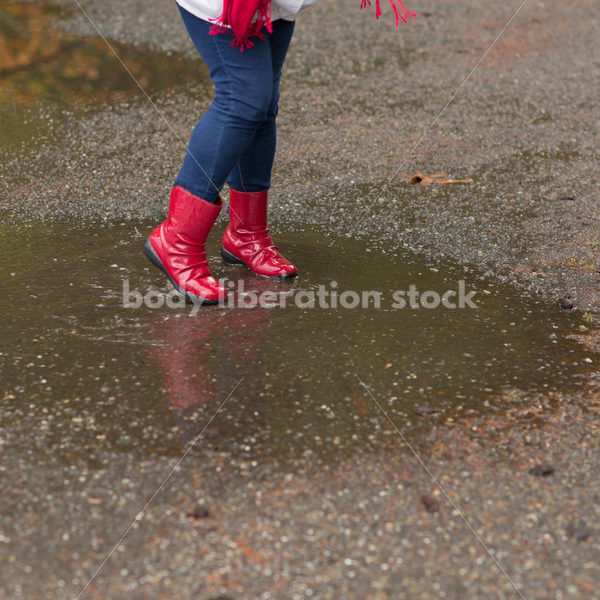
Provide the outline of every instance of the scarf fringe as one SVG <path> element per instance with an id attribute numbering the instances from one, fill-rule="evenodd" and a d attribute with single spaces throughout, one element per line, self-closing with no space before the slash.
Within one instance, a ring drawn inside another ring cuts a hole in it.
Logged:
<path id="1" fill-rule="evenodd" d="M 272 33 L 271 0 L 259 0 L 255 20 L 248 26 L 246 32 L 234 31 L 229 10 L 224 9 L 220 17 L 211 20 L 214 22 L 209 31 L 210 35 L 229 34 L 234 37 L 230 46 L 239 47 L 241 52 L 254 46 L 254 42 L 249 38 L 257 37 L 264 42 L 265 37 L 262 31 L 265 26 L 269 33 Z M 388 0 L 394 12 L 396 28 L 401 20 L 406 24 L 409 18 L 416 18 L 417 15 L 408 9 L 401 0 Z M 375 13 L 377 20 L 382 14 L 380 0 L 375 0 Z M 371 0 L 361 0 L 361 10 L 371 5 Z M 230 0 L 229 7 L 233 6 L 235 11 L 234 1 L 243 2 L 245 0 Z"/>
<path id="2" fill-rule="evenodd" d="M 417 14 L 408 9 L 401 0 L 389 0 L 395 15 L 395 24 L 398 28 L 400 19 L 406 24 L 409 18 L 417 18 Z M 382 14 L 380 4 L 380 0 L 375 0 L 376 16 L 377 20 Z M 371 0 L 361 0 L 361 10 L 371 5 Z"/>
<path id="3" fill-rule="evenodd" d="M 263 27 L 267 28 L 268 33 L 272 33 L 271 6 L 271 0 L 265 0 L 260 3 L 257 11 L 256 18 L 250 25 L 247 31 L 242 34 L 236 34 L 229 23 L 224 11 L 222 15 L 216 19 L 213 19 L 214 23 L 209 31 L 209 35 L 217 35 L 227 33 L 234 36 L 230 46 L 239 47 L 241 52 L 254 46 L 254 42 L 250 40 L 250 37 L 257 37 L 262 41 L 266 40 L 262 31 Z"/>

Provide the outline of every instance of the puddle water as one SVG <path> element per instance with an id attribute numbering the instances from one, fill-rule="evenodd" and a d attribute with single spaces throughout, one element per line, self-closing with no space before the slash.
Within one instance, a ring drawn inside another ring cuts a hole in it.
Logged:
<path id="1" fill-rule="evenodd" d="M 139 97 L 141 92 L 131 77 L 119 63 L 106 43 L 98 37 L 74 37 L 54 27 L 54 21 L 74 11 L 51 5 L 9 2 L 0 2 L 0 146 L 14 145 L 45 131 L 49 118 L 59 117 L 61 111 L 83 110 L 104 103 L 130 97 Z M 202 61 L 186 59 L 179 55 L 152 51 L 147 48 L 121 44 L 111 41 L 111 45 L 144 89 L 156 100 L 158 94 L 166 94 L 180 86 L 198 85 L 206 95 L 210 93 L 207 70 Z"/>
<path id="2" fill-rule="evenodd" d="M 29 452 L 62 460 L 101 464 L 106 449 L 142 456 L 153 454 L 176 455 L 195 437 L 240 379 L 244 378 L 194 451 L 201 454 L 204 447 L 235 451 L 237 457 L 282 460 L 310 455 L 321 461 L 401 441 L 355 378 L 360 377 L 402 431 L 412 435 L 429 422 L 414 415 L 414 405 L 426 403 L 440 410 L 441 418 L 459 417 L 463 410 L 487 411 L 503 403 L 509 390 L 568 390 L 583 384 L 584 376 L 592 367 L 585 349 L 564 337 L 577 326 L 576 317 L 519 296 L 509 288 L 472 279 L 448 265 L 429 266 L 411 254 L 381 255 L 360 241 L 325 238 L 312 231 L 276 235 L 280 246 L 297 264 L 302 275 L 293 282 L 273 282 L 223 264 L 217 255 L 219 226 L 208 242 L 213 273 L 251 291 L 285 293 L 287 307 L 203 307 L 193 316 L 190 308 L 123 308 L 123 283 L 142 294 L 170 291 L 160 274 L 141 254 L 141 245 L 152 224 L 138 223 L 110 227 L 40 226 L 29 229 L 2 226 L 0 233 L 3 291 L 0 299 L 3 321 L 0 341 L 3 390 L 2 428 L 9 439 L 15 428 L 36 433 L 34 448 L 28 435 Z M 478 308 L 394 308 L 393 292 L 415 286 L 420 291 L 455 291 L 462 279 Z M 381 291 L 381 308 L 310 308 L 302 306 L 321 286 L 326 291 Z"/>

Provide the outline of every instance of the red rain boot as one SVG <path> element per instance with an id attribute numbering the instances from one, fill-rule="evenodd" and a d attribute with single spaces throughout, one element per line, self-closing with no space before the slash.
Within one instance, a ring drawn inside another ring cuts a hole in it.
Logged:
<path id="1" fill-rule="evenodd" d="M 228 264 L 242 264 L 260 276 L 279 278 L 291 278 L 297 275 L 296 267 L 283 257 L 271 240 L 267 223 L 267 191 L 253 192 L 242 192 L 230 189 L 230 198 L 229 213 L 231 222 L 224 234 L 222 243 L 221 256 Z"/>
<path id="2" fill-rule="evenodd" d="M 144 253 L 153 264 L 163 271 L 176 289 L 187 296 L 194 304 L 215 304 L 226 299 L 227 292 L 210 273 L 206 256 L 205 243 L 208 235 L 222 207 L 222 200 L 218 198 L 218 204 L 211 203 L 192 194 L 181 187 L 175 186 L 171 193 L 168 218 L 151 233 L 144 245 Z"/>

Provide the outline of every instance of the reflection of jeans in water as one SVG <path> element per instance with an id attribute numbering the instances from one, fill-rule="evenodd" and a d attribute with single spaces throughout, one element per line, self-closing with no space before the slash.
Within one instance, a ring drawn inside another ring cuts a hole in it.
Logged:
<path id="1" fill-rule="evenodd" d="M 210 23 L 196 17 L 180 7 L 183 20 L 196 47 L 210 70 L 216 97 L 193 131 L 183 165 L 175 183 L 199 197 L 214 202 L 224 183 L 239 191 L 261 191 L 269 188 L 276 143 L 276 131 L 275 120 L 278 108 L 280 75 L 294 29 L 294 21 L 274 20 L 272 35 L 264 27 L 265 42 L 253 36 L 254 46 L 241 52 L 239 48 L 231 46 L 232 36 L 228 34 L 209 35 Z"/>

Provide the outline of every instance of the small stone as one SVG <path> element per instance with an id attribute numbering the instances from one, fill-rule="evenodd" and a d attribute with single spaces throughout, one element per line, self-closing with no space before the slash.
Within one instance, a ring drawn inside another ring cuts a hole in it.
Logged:
<path id="1" fill-rule="evenodd" d="M 529 474 L 539 477 L 545 477 L 553 474 L 555 470 L 553 466 L 549 465 L 536 465 L 529 470 Z"/>
<path id="2" fill-rule="evenodd" d="M 571 521 L 568 525 L 566 531 L 568 536 L 578 541 L 584 541 L 591 537 L 592 532 L 591 531 L 583 520 L 577 521 Z"/>
<path id="3" fill-rule="evenodd" d="M 186 515 L 195 520 L 207 518 L 209 516 L 209 512 L 207 508 L 201 505 L 196 507 L 190 512 Z"/>
<path id="4" fill-rule="evenodd" d="M 571 294 L 567 294 L 561 298 L 559 302 L 560 307 L 564 310 L 572 310 L 574 305 L 573 304 L 571 300 Z"/>
<path id="5" fill-rule="evenodd" d="M 435 513 L 439 511 L 440 506 L 439 501 L 435 498 L 429 495 L 422 495 L 420 499 L 425 508 L 428 513 Z"/>
<path id="6" fill-rule="evenodd" d="M 427 404 L 422 404 L 414 406 L 414 412 L 419 415 L 424 416 L 434 414 L 438 412 L 438 409 L 434 408 Z"/>

